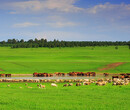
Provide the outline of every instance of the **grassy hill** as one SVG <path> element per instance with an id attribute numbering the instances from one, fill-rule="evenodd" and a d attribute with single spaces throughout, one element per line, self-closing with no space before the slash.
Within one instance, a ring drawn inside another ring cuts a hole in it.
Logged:
<path id="1" fill-rule="evenodd" d="M 12 49 L 8 47 L 0 47 L 0 73 L 7 73 L 18 74 L 16 73 L 23 74 L 31 74 L 34 72 L 46 72 L 50 73 L 59 72 L 81 71 L 85 72 L 90 71 L 94 71 L 100 73 L 107 72 L 111 73 L 115 73 L 130 72 L 130 51 L 127 46 L 118 46 L 118 49 L 115 49 L 115 46 L 104 47 L 100 47 L 96 46 L 97 47 L 84 47 L 64 48 L 50 48 L 52 49 L 46 48 L 24 48 Z M 102 71 L 99 70 L 99 68 L 105 68 L 107 64 L 115 63 L 117 62 L 125 62 L 125 63 L 114 68 L 110 68 Z"/>

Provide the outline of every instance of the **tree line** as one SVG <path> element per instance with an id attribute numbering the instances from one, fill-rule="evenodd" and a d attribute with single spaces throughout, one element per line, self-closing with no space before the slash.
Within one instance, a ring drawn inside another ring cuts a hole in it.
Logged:
<path id="1" fill-rule="evenodd" d="M 45 47 L 52 48 L 57 47 L 61 48 L 59 47 L 79 47 L 94 46 L 121 46 L 128 45 L 130 50 L 130 41 L 60 41 L 55 39 L 52 41 L 47 41 L 47 39 L 42 39 L 38 40 L 36 37 L 35 39 L 31 39 L 27 41 L 24 41 L 24 39 L 19 40 L 15 39 L 9 39 L 6 41 L 1 41 L 0 44 L 1 47 L 6 46 L 8 46 L 12 48 L 32 48 Z"/>

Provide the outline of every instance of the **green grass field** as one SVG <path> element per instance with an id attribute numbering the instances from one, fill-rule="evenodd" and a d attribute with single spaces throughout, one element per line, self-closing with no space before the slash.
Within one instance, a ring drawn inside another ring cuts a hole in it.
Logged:
<path id="1" fill-rule="evenodd" d="M 25 86 L 25 83 L 0 83 L 0 110 L 129 110 L 130 106 L 130 94 L 129 96 L 130 90 L 130 85 L 124 86 L 113 86 L 110 84 L 105 85 L 107 86 L 97 86 L 94 84 L 87 86 L 82 86 L 76 87 L 75 85 L 70 87 L 63 87 L 63 83 L 57 83 L 58 87 L 51 87 L 50 83 L 44 83 L 47 87 L 43 89 L 37 87 L 37 83 L 28 83 L 28 86 L 34 87 L 32 88 L 27 88 L 27 86 Z M 7 87 L 8 84 L 10 84 L 10 87 Z M 21 87 L 23 88 L 18 88 Z"/>
<path id="2" fill-rule="evenodd" d="M 23 74 L 31 74 L 34 72 L 49 72 L 47 73 L 62 72 L 81 71 L 86 72 L 90 71 L 94 71 L 100 73 L 107 72 L 111 73 L 115 73 L 130 72 L 130 51 L 127 46 L 121 46 L 117 47 L 120 49 L 116 50 L 115 49 L 114 45 L 109 47 L 85 47 L 65 48 L 60 48 L 62 49 L 56 48 L 50 48 L 52 49 L 46 48 L 24 48 L 12 49 L 8 47 L 0 47 L 0 73 L 7 73 L 18 74 L 16 73 Z M 116 62 L 126 62 L 126 63 L 115 68 L 107 70 L 101 71 L 98 70 L 98 68 L 102 68 L 106 65 L 108 64 L 115 63 Z"/>

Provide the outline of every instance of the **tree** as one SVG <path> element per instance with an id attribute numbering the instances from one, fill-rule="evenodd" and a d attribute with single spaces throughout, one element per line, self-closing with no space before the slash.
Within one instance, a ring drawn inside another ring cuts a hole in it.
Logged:
<path id="1" fill-rule="evenodd" d="M 24 43 L 24 39 L 22 39 L 21 38 L 20 43 Z"/>
<path id="2" fill-rule="evenodd" d="M 28 43 L 33 43 L 33 39 L 29 39 L 31 40 L 28 40 Z"/>
<path id="3" fill-rule="evenodd" d="M 129 47 L 130 50 L 130 42 L 129 40 L 127 44 Z"/>
<path id="4" fill-rule="evenodd" d="M 1 42 L 3 45 L 7 43 L 4 41 Z"/>
<path id="5" fill-rule="evenodd" d="M 15 44 L 17 43 L 17 40 L 16 39 L 12 39 L 12 43 Z"/>
<path id="6" fill-rule="evenodd" d="M 10 40 L 9 38 L 7 41 L 8 44 L 11 44 L 12 42 L 11 38 Z"/>
<path id="7" fill-rule="evenodd" d="M 38 43 L 38 39 L 36 37 L 34 41 L 36 42 L 34 43 Z"/>

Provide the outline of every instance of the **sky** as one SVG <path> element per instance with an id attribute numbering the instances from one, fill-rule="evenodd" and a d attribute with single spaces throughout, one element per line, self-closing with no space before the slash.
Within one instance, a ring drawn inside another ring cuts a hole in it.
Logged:
<path id="1" fill-rule="evenodd" d="M 17 39 L 23 39 L 27 40 L 36 38 L 38 39 L 45 38 L 49 40 L 58 39 L 56 40 L 75 41 L 129 41 L 130 39 L 130 0 L 0 0 L 0 41 L 14 38 Z"/>

